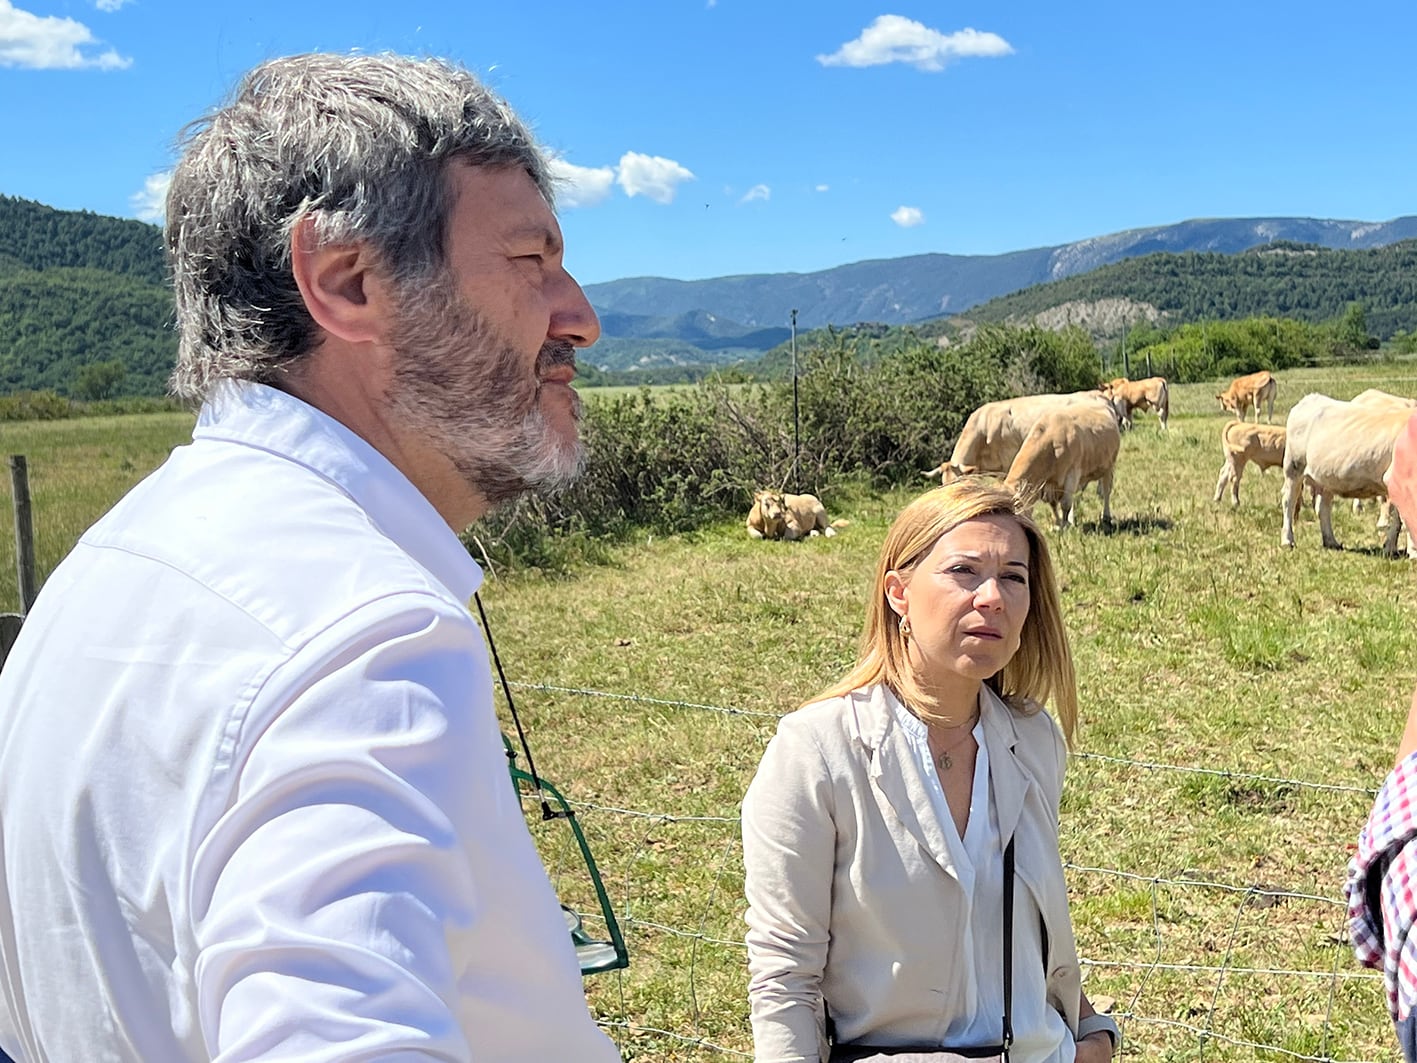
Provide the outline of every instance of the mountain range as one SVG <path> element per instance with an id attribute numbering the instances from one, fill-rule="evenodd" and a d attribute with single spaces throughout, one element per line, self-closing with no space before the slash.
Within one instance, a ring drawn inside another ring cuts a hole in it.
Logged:
<path id="1" fill-rule="evenodd" d="M 1133 230 L 1050 247 L 992 255 L 932 254 L 857 262 L 809 273 L 751 274 L 690 281 L 638 276 L 585 287 L 601 319 L 603 336 L 582 361 L 613 373 L 681 366 L 710 367 L 757 360 L 789 339 L 792 309 L 800 330 L 871 322 L 889 326 L 932 321 L 930 329 L 944 328 L 939 319 L 972 310 L 1035 313 L 1046 306 L 1116 296 L 1152 302 L 1178 320 L 1251 312 L 1302 316 L 1323 302 L 1374 299 L 1373 269 L 1388 279 L 1409 277 L 1407 263 L 1294 262 L 1291 268 L 1269 263 L 1270 286 L 1241 307 L 1225 263 L 1247 249 L 1313 247 L 1366 253 L 1417 236 L 1417 215 L 1379 223 L 1302 218 L 1203 219 Z M 33 201 L 0 195 L 0 393 L 48 388 L 67 394 L 84 365 L 117 359 L 125 363 L 125 394 L 158 394 L 176 351 L 158 227 L 84 212 L 64 212 Z M 1405 296 L 1388 295 L 1387 304 L 1404 306 L 1399 316 L 1370 304 L 1374 332 L 1417 328 Z M 1327 301 L 1317 301 L 1287 279 L 1313 267 L 1329 270 Z M 1169 305 L 1156 278 L 1111 276 L 1108 271 L 1133 260 L 1154 265 L 1172 291 Z M 1172 280 L 1180 272 L 1194 291 L 1178 302 Z M 1077 286 L 1087 276 L 1099 283 Z"/>
<path id="2" fill-rule="evenodd" d="M 1231 254 L 1278 241 L 1347 250 L 1377 248 L 1417 236 L 1417 216 L 1405 216 L 1384 222 L 1299 218 L 1200 219 L 1136 229 L 1054 246 L 994 255 L 929 254 L 853 263 L 811 273 L 756 274 L 687 281 L 648 277 L 624 279 L 586 286 L 587 295 L 602 317 L 603 336 L 589 357 L 596 365 L 614 370 L 681 364 L 721 364 L 763 353 L 788 337 L 791 310 L 796 309 L 798 329 L 863 322 L 903 324 L 956 314 L 1006 294 L 1091 271 L 1105 265 L 1158 252 L 1207 252 Z M 714 342 L 705 345 L 695 337 L 705 318 L 712 322 Z M 661 340 L 663 347 L 646 346 L 646 339 Z"/>

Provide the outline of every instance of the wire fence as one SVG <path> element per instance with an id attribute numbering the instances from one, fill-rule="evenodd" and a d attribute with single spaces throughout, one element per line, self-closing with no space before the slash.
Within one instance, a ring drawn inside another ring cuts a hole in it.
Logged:
<path id="1" fill-rule="evenodd" d="M 1124 895 L 1145 931 L 1113 938 L 1078 928 L 1088 995 L 1120 1023 L 1124 1059 L 1299 1060 L 1332 1063 L 1387 1063 L 1395 1059 L 1380 974 L 1357 967 L 1347 938 L 1345 904 L 1340 894 L 1349 839 L 1341 837 L 1316 889 L 1314 882 L 1248 883 L 1191 872 L 1171 875 L 1064 860 L 1073 898 Z M 688 816 L 665 811 L 650 792 L 641 807 L 576 800 L 576 785 L 559 780 L 591 839 L 632 957 L 630 970 L 588 979 L 588 992 L 603 1025 L 629 1059 L 703 1060 L 752 1057 L 747 1008 L 739 816 L 735 805 Z M 1088 786 L 1088 770 L 1177 779 L 1214 779 L 1234 786 L 1279 788 L 1323 800 L 1369 803 L 1377 791 L 1361 786 L 1081 752 L 1074 754 L 1068 787 Z M 537 696 L 611 701 L 652 711 L 703 713 L 769 723 L 781 713 L 523 681 L 510 684 L 534 704 Z M 664 852 L 695 868 L 693 888 L 676 893 L 661 882 Z M 568 851 L 549 852 L 542 851 L 564 898 Z"/>

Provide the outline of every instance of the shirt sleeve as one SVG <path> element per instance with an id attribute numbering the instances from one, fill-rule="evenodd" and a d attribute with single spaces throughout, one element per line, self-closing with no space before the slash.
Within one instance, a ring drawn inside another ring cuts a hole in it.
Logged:
<path id="1" fill-rule="evenodd" d="M 1408 1019 L 1417 1000 L 1417 936 L 1412 933 L 1417 916 L 1417 754 L 1412 754 L 1399 763 L 1384 783 L 1358 841 L 1357 850 L 1349 866 L 1347 889 L 1350 934 L 1357 959 L 1365 966 L 1383 970 L 1390 1013 L 1396 1022 Z"/>
<path id="2" fill-rule="evenodd" d="M 470 617 L 437 603 L 391 609 L 386 602 L 317 639 L 267 681 L 231 741 L 230 798 L 197 849 L 191 891 L 198 955 L 195 972 L 200 1019 L 212 1058 L 218 1062 L 518 1059 L 519 1006 L 527 1023 L 562 1027 L 568 1058 L 619 1059 L 589 1016 L 569 937 L 526 827 L 507 772 L 486 674 L 485 652 Z"/>
<path id="3" fill-rule="evenodd" d="M 787 716 L 769 745 L 744 799 L 742 812 L 750 1005 L 756 1063 L 815 1063 L 826 1058 L 825 1013 L 821 984 L 829 940 L 836 839 L 831 779 L 820 751 L 799 717 Z"/>

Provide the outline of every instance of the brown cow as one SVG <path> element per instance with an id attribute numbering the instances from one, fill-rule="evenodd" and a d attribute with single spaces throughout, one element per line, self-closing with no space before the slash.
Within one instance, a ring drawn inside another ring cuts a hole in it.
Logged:
<path id="1" fill-rule="evenodd" d="M 1238 506 L 1240 481 L 1246 464 L 1253 463 L 1262 471 L 1283 465 L 1287 430 L 1282 426 L 1252 425 L 1242 421 L 1227 422 L 1222 428 L 1221 443 L 1225 459 L 1212 501 L 1219 502 L 1228 483 L 1232 494 L 1232 505 Z"/>
<path id="2" fill-rule="evenodd" d="M 1027 501 L 1045 500 L 1051 505 L 1059 528 L 1075 525 L 1076 496 L 1090 483 L 1096 482 L 1103 505 L 1102 521 L 1111 523 L 1110 499 L 1116 460 L 1120 447 L 1120 428 L 1110 409 L 1101 404 L 1078 404 L 1046 411 L 1032 428 L 1009 471 L 1005 482 Z"/>
<path id="3" fill-rule="evenodd" d="M 1132 428 L 1132 411 L 1153 409 L 1157 412 L 1162 429 L 1167 429 L 1169 418 L 1169 388 L 1165 378 L 1157 376 L 1134 381 L 1126 378 L 1117 378 L 1103 385 L 1101 389 L 1105 395 L 1121 400 L 1123 405 L 1119 407 L 1122 429 Z"/>
<path id="4" fill-rule="evenodd" d="M 1249 409 L 1253 407 L 1255 414 L 1255 424 L 1259 423 L 1260 405 L 1267 402 L 1266 424 L 1272 422 L 1274 401 L 1277 393 L 1277 381 L 1268 370 L 1260 371 L 1234 379 L 1225 391 L 1216 395 L 1224 410 L 1235 413 L 1239 420 L 1245 420 Z"/>
<path id="5" fill-rule="evenodd" d="M 1074 393 L 1028 395 L 983 404 L 971 413 L 964 426 L 949 458 L 938 466 L 921 474 L 926 478 L 940 476 L 942 483 L 948 483 L 959 476 L 975 474 L 1000 475 L 1007 473 L 1027 434 L 1046 408 L 1092 402 L 1110 410 L 1109 400 L 1098 389 Z"/>

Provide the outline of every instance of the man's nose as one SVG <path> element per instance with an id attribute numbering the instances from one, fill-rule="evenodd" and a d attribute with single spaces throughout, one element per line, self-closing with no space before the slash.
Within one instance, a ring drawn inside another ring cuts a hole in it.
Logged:
<path id="1" fill-rule="evenodd" d="M 549 332 L 550 338 L 564 340 L 576 347 L 589 347 L 599 338 L 601 331 L 598 317 L 581 287 L 569 273 L 563 273 L 564 279 L 557 294 L 557 300 L 552 312 Z"/>

